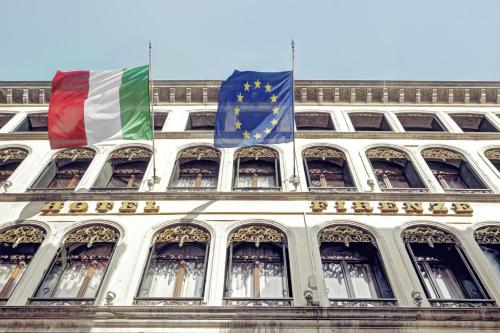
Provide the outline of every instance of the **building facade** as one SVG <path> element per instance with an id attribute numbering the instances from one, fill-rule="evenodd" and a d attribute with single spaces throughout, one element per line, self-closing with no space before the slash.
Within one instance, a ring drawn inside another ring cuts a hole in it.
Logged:
<path id="1" fill-rule="evenodd" d="M 500 130 L 500 82 L 319 81 L 296 81 L 296 143 L 229 149 L 213 148 L 213 130 L 220 81 L 155 81 L 153 90 L 155 142 L 115 141 L 72 150 L 50 150 L 47 134 L 47 113 L 50 96 L 50 82 L 0 82 L 0 281 L 0 331 L 103 332 L 408 332 L 497 332 L 500 328 Z"/>

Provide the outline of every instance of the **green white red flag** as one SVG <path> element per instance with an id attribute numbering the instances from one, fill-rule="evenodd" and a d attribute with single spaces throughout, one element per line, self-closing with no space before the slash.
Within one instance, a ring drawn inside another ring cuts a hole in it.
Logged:
<path id="1" fill-rule="evenodd" d="M 75 148 L 110 140 L 152 140 L 152 131 L 149 98 L 149 67 L 145 66 L 121 70 L 57 72 L 52 81 L 52 89 L 48 117 L 48 133 L 51 148 Z"/>

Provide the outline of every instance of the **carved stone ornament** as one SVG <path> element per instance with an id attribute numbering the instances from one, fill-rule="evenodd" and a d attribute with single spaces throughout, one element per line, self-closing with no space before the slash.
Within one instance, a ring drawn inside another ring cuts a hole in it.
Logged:
<path id="1" fill-rule="evenodd" d="M 86 148 L 79 148 L 77 149 L 68 149 L 60 151 L 56 154 L 55 158 L 58 159 L 67 159 L 73 161 L 77 160 L 78 159 L 88 159 L 90 160 L 94 158 L 95 154 L 96 154 L 94 150 Z"/>
<path id="2" fill-rule="evenodd" d="M 13 147 L 11 148 L 6 148 L 0 149 L 0 160 L 4 163 L 10 160 L 23 160 L 28 156 L 28 152 L 27 150 L 22 148 Z"/>
<path id="3" fill-rule="evenodd" d="M 286 242 L 286 236 L 280 231 L 276 229 L 267 226 L 259 225 L 252 225 L 245 227 L 241 228 L 231 234 L 230 240 L 233 242 L 248 242 L 255 243 L 257 248 L 262 242 Z"/>
<path id="4" fill-rule="evenodd" d="M 380 147 L 378 148 L 373 148 L 368 150 L 366 154 L 369 159 L 376 158 L 380 159 L 384 159 L 388 161 L 392 159 L 408 159 L 408 155 L 406 153 L 396 149 L 384 147 Z"/>
<path id="5" fill-rule="evenodd" d="M 323 160 L 329 159 L 330 158 L 345 159 L 343 152 L 333 148 L 321 146 L 317 146 L 319 147 L 312 147 L 304 150 L 303 153 L 303 157 L 306 158 L 320 158 Z"/>
<path id="6" fill-rule="evenodd" d="M 371 243 L 376 246 L 376 242 L 374 238 L 371 234 L 360 228 L 355 227 L 351 226 L 341 225 L 334 225 L 323 228 L 319 234 L 318 238 L 319 242 L 340 242 L 344 243 L 346 247 L 349 247 L 350 243 L 356 242 Z"/>
<path id="7" fill-rule="evenodd" d="M 119 159 L 122 160 L 127 160 L 129 161 L 139 159 L 147 159 L 151 158 L 152 154 L 151 150 L 141 147 L 127 147 L 129 148 L 125 148 L 119 149 L 111 153 L 109 160 Z"/>
<path id="8" fill-rule="evenodd" d="M 213 148 L 205 146 L 196 146 L 198 147 L 193 147 L 185 149 L 178 153 L 177 158 L 178 159 L 194 159 L 198 160 L 205 159 L 219 159 L 221 155 L 219 151 Z"/>
<path id="9" fill-rule="evenodd" d="M 490 160 L 500 160 L 500 149 L 490 149 L 485 152 L 485 156 Z"/>
<path id="10" fill-rule="evenodd" d="M 427 243 L 430 247 L 434 247 L 434 244 L 443 243 L 450 243 L 460 245 L 459 241 L 452 235 L 443 231 L 439 229 L 426 226 L 419 226 L 415 227 L 409 228 L 403 231 L 402 236 L 405 243 Z"/>
<path id="11" fill-rule="evenodd" d="M 25 243 L 42 243 L 45 238 L 45 231 L 41 228 L 33 226 L 20 226 L 18 227 L 10 228 L 0 233 L 0 243 L 12 243 L 14 249 L 18 244 Z"/>
<path id="12" fill-rule="evenodd" d="M 444 161 L 449 160 L 465 160 L 462 154 L 459 153 L 451 150 L 440 148 L 430 148 L 425 150 L 421 153 L 423 158 L 426 159 L 436 159 Z"/>
<path id="13" fill-rule="evenodd" d="M 500 226 L 488 226 L 476 230 L 474 233 L 474 237 L 477 243 L 480 244 L 500 244 Z"/>
<path id="14" fill-rule="evenodd" d="M 235 158 L 248 157 L 252 157 L 256 159 L 263 158 L 277 158 L 278 154 L 275 150 L 268 148 L 260 146 L 253 146 L 245 148 L 238 150 L 235 154 Z"/>
<path id="15" fill-rule="evenodd" d="M 182 247 L 185 242 L 191 242 L 208 243 L 210 240 L 210 234 L 201 228 L 195 226 L 189 225 L 179 225 L 167 228 L 155 235 L 153 243 L 179 243 L 179 247 Z"/>
<path id="16" fill-rule="evenodd" d="M 117 242 L 119 238 L 119 233 L 114 229 L 106 226 L 100 225 L 94 225 L 87 227 L 78 229 L 72 233 L 67 236 L 64 241 L 65 244 L 72 243 L 87 243 L 87 246 L 90 247 L 97 242 Z"/>

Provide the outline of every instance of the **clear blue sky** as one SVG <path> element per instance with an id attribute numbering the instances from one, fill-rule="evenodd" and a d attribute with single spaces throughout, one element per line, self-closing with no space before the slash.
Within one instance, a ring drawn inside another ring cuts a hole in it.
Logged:
<path id="1" fill-rule="evenodd" d="M 266 0 L 177 1 L 163 0 L 95 0 L 75 1 L 61 0 L 39 1 L 2 1 L 0 16 L 0 29 L 2 36 L 0 51 L 0 80 L 50 80 L 57 69 L 65 70 L 86 69 L 109 69 L 136 66 L 147 62 L 147 41 L 153 42 L 153 78 L 158 79 L 225 79 L 234 69 L 275 71 L 290 69 L 290 42 L 292 35 L 296 42 L 296 79 L 500 80 L 500 0 L 317 0 Z"/>

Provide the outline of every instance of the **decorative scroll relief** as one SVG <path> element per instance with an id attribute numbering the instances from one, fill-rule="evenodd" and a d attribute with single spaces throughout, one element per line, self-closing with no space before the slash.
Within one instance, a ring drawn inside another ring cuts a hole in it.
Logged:
<path id="1" fill-rule="evenodd" d="M 250 226 L 241 228 L 234 232 L 231 236 L 230 240 L 233 242 L 248 242 L 255 243 L 257 248 L 262 242 L 285 242 L 286 236 L 281 232 L 273 228 L 261 225 L 252 225 Z"/>
<path id="2" fill-rule="evenodd" d="M 100 225 L 91 226 L 79 229 L 68 235 L 64 241 L 65 244 L 72 243 L 87 243 L 87 246 L 90 247 L 97 242 L 117 242 L 119 238 L 119 233 L 115 229 L 108 227 Z"/>
<path id="3" fill-rule="evenodd" d="M 78 159 L 93 159 L 95 155 L 96 154 L 94 150 L 89 149 L 85 148 L 81 148 L 77 149 L 69 149 L 63 150 L 57 153 L 55 157 L 57 159 L 67 159 L 73 161 L 77 160 Z"/>
<path id="4" fill-rule="evenodd" d="M 434 247 L 434 244 L 443 243 L 452 243 L 458 245 L 460 245 L 459 241 L 452 235 L 441 230 L 435 228 L 424 226 L 410 228 L 403 231 L 402 236 L 405 243 L 427 243 L 430 247 Z"/>
<path id="5" fill-rule="evenodd" d="M 198 227 L 194 226 L 183 225 L 180 225 L 167 228 L 155 235 L 153 243 L 179 243 L 179 247 L 182 247 L 185 242 L 194 242 L 207 243 L 210 241 L 210 237 L 209 233 L 202 229 Z"/>
<path id="6" fill-rule="evenodd" d="M 14 147 L 12 148 L 8 148 L 0 149 L 0 160 L 4 163 L 10 160 L 23 160 L 28 156 L 28 152 L 26 149 Z"/>
<path id="7" fill-rule="evenodd" d="M 42 243 L 45 238 L 45 231 L 40 228 L 32 226 L 22 226 L 18 227 L 12 228 L 6 230 L 0 234 L 0 243 L 12 243 L 14 249 L 18 245 L 22 243 Z"/>
<path id="8" fill-rule="evenodd" d="M 177 158 L 178 159 L 184 158 L 191 159 L 198 159 L 196 160 L 205 159 L 219 159 L 221 155 L 219 151 L 210 147 L 204 146 L 197 146 L 199 147 L 194 147 L 185 149 L 178 153 Z"/>
<path id="9" fill-rule="evenodd" d="M 408 159 L 408 155 L 405 153 L 396 149 L 389 148 L 385 147 L 381 147 L 379 148 L 375 148 L 368 150 L 366 154 L 369 159 L 375 158 L 384 159 L 388 161 L 391 159 Z"/>
<path id="10" fill-rule="evenodd" d="M 263 157 L 264 158 L 277 158 L 278 154 L 275 150 L 260 146 L 251 146 L 253 147 L 244 148 L 239 150 L 235 153 L 235 157 L 237 158 L 244 157 L 253 157 L 256 159 Z"/>
<path id="11" fill-rule="evenodd" d="M 500 244 L 500 226 L 488 226 L 479 229 L 474 232 L 474 237 L 477 243 L 480 244 Z"/>
<path id="12" fill-rule="evenodd" d="M 440 148 L 431 148 L 425 150 L 421 153 L 423 158 L 426 159 L 439 159 L 444 161 L 452 159 L 457 160 L 465 160 L 462 154 L 459 153 L 451 150 Z"/>
<path id="13" fill-rule="evenodd" d="M 119 149 L 110 154 L 109 160 L 118 159 L 124 160 L 128 160 L 130 161 L 136 159 L 148 159 L 152 156 L 152 152 L 149 149 L 140 147 L 130 147 L 128 148 Z"/>
<path id="14" fill-rule="evenodd" d="M 342 226 L 330 226 L 323 228 L 319 234 L 318 238 L 319 242 L 340 242 L 344 243 L 346 247 L 349 247 L 350 243 L 355 242 L 367 242 L 371 243 L 376 246 L 376 242 L 373 236 L 369 233 L 362 229 L 351 226 L 340 225 Z"/>
<path id="15" fill-rule="evenodd" d="M 485 152 L 485 156 L 490 160 L 500 160 L 500 149 L 490 149 Z"/>
<path id="16" fill-rule="evenodd" d="M 305 150 L 304 149 L 303 156 L 305 158 L 320 158 L 323 160 L 330 158 L 346 159 L 342 151 L 327 147 L 320 146 L 322 147 L 312 147 Z"/>

